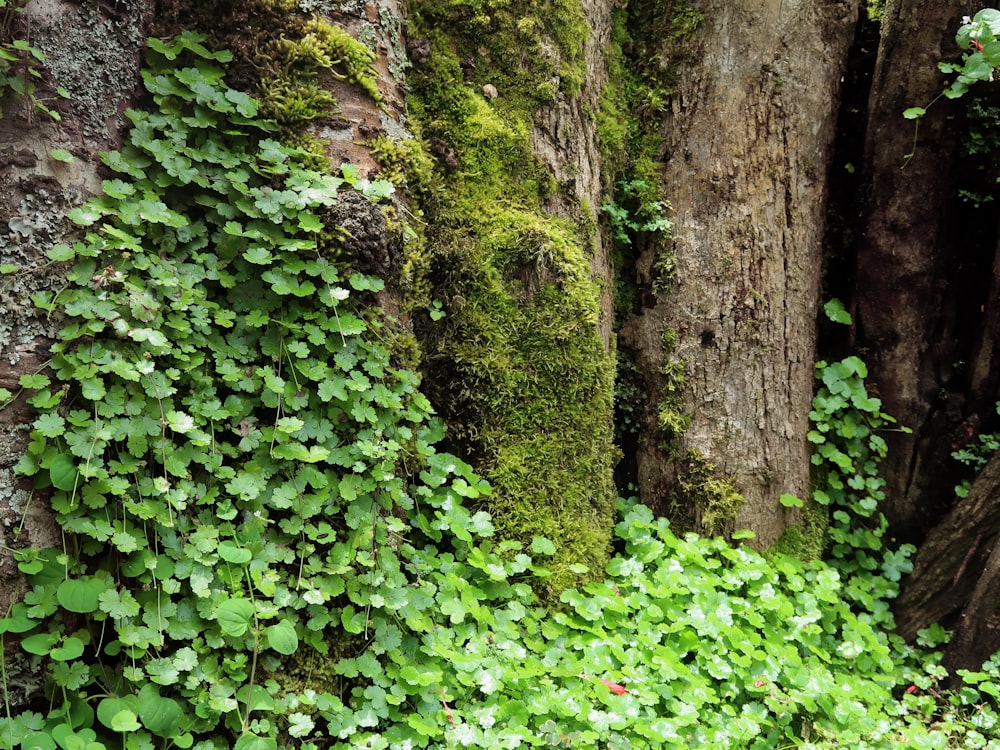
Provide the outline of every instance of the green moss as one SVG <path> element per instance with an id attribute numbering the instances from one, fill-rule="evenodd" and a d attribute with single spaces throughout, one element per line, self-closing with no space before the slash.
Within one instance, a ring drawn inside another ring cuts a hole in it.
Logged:
<path id="1" fill-rule="evenodd" d="M 869 20 L 879 22 L 883 19 L 885 11 L 885 0 L 860 0 L 861 7 L 866 13 Z"/>
<path id="2" fill-rule="evenodd" d="M 417 6 L 411 37 L 430 42 L 430 55 L 411 75 L 410 121 L 424 149 L 381 147 L 383 168 L 410 174 L 420 184 L 418 206 L 424 215 L 430 296 L 440 301 L 445 316 L 438 322 L 415 316 L 423 349 L 424 388 L 449 426 L 450 448 L 473 461 L 494 487 L 489 502 L 499 537 L 528 543 L 536 534 L 552 539 L 559 551 L 550 564 L 553 593 L 575 581 L 569 566 L 583 562 L 599 575 L 607 561 L 616 495 L 611 477 L 615 456 L 612 433 L 614 362 L 598 332 L 600 287 L 591 276 L 594 230 L 592 217 L 556 218 L 541 209 L 542 200 L 560 187 L 533 156 L 530 137 L 535 109 L 554 98 L 576 94 L 583 79 L 580 39 L 584 38 L 583 16 L 577 0 L 559 0 L 539 15 L 537 6 L 527 2 L 498 7 L 479 2 L 429 0 Z M 500 96 L 489 101 L 479 93 L 486 82 L 496 87 Z M 434 157 L 434 172 L 427 174 L 425 156 Z"/>
<path id="3" fill-rule="evenodd" d="M 665 440 L 663 448 L 669 452 L 673 450 L 673 444 L 686 430 L 690 424 L 690 418 L 681 411 L 681 393 L 685 384 L 686 362 L 674 358 L 677 344 L 674 331 L 667 329 L 662 332 L 660 374 L 664 376 L 663 391 L 657 410 L 658 426 Z"/>
<path id="4" fill-rule="evenodd" d="M 434 163 L 421 142 L 417 140 L 409 140 L 397 141 L 381 134 L 368 143 L 371 155 L 379 164 L 382 170 L 380 176 L 402 189 L 411 197 L 427 195 L 432 188 L 434 169 Z"/>
<path id="5" fill-rule="evenodd" d="M 551 0 L 543 5 L 525 0 L 498 3 L 487 0 L 425 0 L 415 7 L 415 25 L 420 33 L 433 29 L 444 30 L 449 36 L 449 45 L 466 64 L 468 80 L 478 88 L 487 83 L 496 86 L 502 99 L 513 100 L 517 108 L 526 114 L 538 106 L 551 102 L 556 93 L 571 97 L 579 95 L 587 75 L 582 44 L 589 34 L 589 29 L 579 0 Z"/>
<path id="6" fill-rule="evenodd" d="M 495 489 L 490 504 L 500 537 L 528 541 L 537 534 L 555 540 L 561 551 L 552 565 L 560 572 L 572 563 L 583 563 L 598 571 L 604 568 L 615 496 L 610 478 L 614 454 L 611 432 L 613 381 L 612 361 L 598 334 L 597 285 L 592 281 L 575 226 L 569 223 L 524 210 L 482 208 L 481 223 L 442 237 L 439 226 L 434 228 L 432 280 L 436 296 L 443 298 L 447 317 L 423 331 L 425 384 L 448 423 L 455 449 L 472 455 Z M 555 577 L 555 589 L 568 581 L 568 574 Z"/>
<path id="7" fill-rule="evenodd" d="M 776 542 L 769 548 L 768 552 L 788 555 L 804 561 L 823 559 L 827 547 L 829 523 L 828 509 L 814 502 L 807 501 L 802 508 L 802 523 L 786 528 Z"/>
<path id="8" fill-rule="evenodd" d="M 254 94 L 261 102 L 261 115 L 278 123 L 285 137 L 296 135 L 306 123 L 337 115 L 337 99 L 329 89 L 330 79 L 343 80 L 359 87 L 378 103 L 382 102 L 373 65 L 375 55 L 365 44 L 353 38 L 345 29 L 315 16 L 295 12 L 296 3 L 285 0 L 246 0 L 240 3 L 231 3 L 224 0 L 208 0 L 195 8 L 178 0 L 160 0 L 153 31 L 157 36 L 169 37 L 185 29 L 198 29 L 207 34 L 209 49 L 230 49 L 235 57 L 227 72 L 227 81 L 234 87 Z"/>
<path id="9" fill-rule="evenodd" d="M 694 531 L 700 535 L 713 537 L 734 532 L 735 518 L 744 501 L 743 496 L 736 490 L 732 479 L 716 477 L 714 466 L 697 450 L 689 450 L 681 462 L 677 474 L 676 485 L 671 494 L 671 507 L 670 518 L 682 529 Z"/>

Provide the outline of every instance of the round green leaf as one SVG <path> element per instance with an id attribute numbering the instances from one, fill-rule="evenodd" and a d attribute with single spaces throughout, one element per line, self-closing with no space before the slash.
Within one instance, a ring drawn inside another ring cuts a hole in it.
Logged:
<path id="1" fill-rule="evenodd" d="M 794 495 L 785 493 L 779 497 L 779 501 L 782 506 L 791 508 L 794 507 L 799 508 L 803 507 L 803 501 Z"/>
<path id="2" fill-rule="evenodd" d="M 136 714 L 130 710 L 125 709 L 116 713 L 111 719 L 111 723 L 110 727 L 113 731 L 120 732 L 132 732 L 137 731 L 143 727 L 138 723 Z"/>
<path id="3" fill-rule="evenodd" d="M 161 737 L 173 737 L 181 734 L 181 725 L 184 713 L 179 703 L 175 699 L 161 697 L 154 685 L 146 685 L 139 693 L 139 701 L 138 716 L 145 728 L 150 732 Z"/>
<path id="4" fill-rule="evenodd" d="M 228 599 L 220 604 L 217 609 L 216 618 L 222 632 L 229 636 L 238 637 L 242 635 L 247 631 L 254 613 L 253 603 L 246 599 Z"/>
<path id="5" fill-rule="evenodd" d="M 531 547 L 531 551 L 535 554 L 550 556 L 556 554 L 556 546 L 548 539 L 540 536 L 536 536 L 532 538 Z"/>
<path id="6" fill-rule="evenodd" d="M 243 565 L 249 563 L 252 558 L 252 553 L 248 550 L 230 541 L 223 541 L 218 545 L 217 552 L 220 558 L 232 564 Z"/>
<path id="7" fill-rule="evenodd" d="M 49 655 L 53 660 L 60 661 L 73 661 L 79 658 L 83 654 L 85 645 L 80 639 L 73 637 L 66 637 L 60 646 L 50 650 Z"/>
<path id="8" fill-rule="evenodd" d="M 39 633 L 27 637 L 20 640 L 20 644 L 23 650 L 36 655 L 47 655 L 52 648 L 56 640 L 56 636 L 49 633 Z"/>
<path id="9" fill-rule="evenodd" d="M 275 702 L 273 698 L 264 687 L 256 684 L 252 686 L 252 691 L 250 685 L 244 685 L 237 692 L 237 700 L 244 705 L 247 711 L 258 711 L 269 712 L 274 710 Z"/>
<path id="10" fill-rule="evenodd" d="M 60 490 L 67 491 L 73 491 L 76 487 L 78 472 L 72 455 L 67 453 L 62 453 L 53 457 L 49 463 L 48 467 L 50 476 L 53 486 Z"/>
<path id="11" fill-rule="evenodd" d="M 101 700 L 97 706 L 97 718 L 106 728 L 113 729 L 113 721 L 117 715 L 127 711 L 137 716 L 139 701 L 135 695 L 127 695 L 122 697 L 108 697 Z"/>
<path id="12" fill-rule="evenodd" d="M 40 622 L 28 614 L 28 607 L 22 603 L 18 603 L 13 606 L 8 617 L 0 619 L 0 633 L 23 633 L 31 630 Z"/>
<path id="13" fill-rule="evenodd" d="M 60 559 L 63 553 L 61 548 L 48 548 L 41 551 L 36 559 L 41 560 L 44 564 L 38 572 L 28 575 L 31 586 L 38 586 L 49 587 L 55 585 L 66 577 L 66 564 Z"/>
<path id="14" fill-rule="evenodd" d="M 56 746 L 50 734 L 42 732 L 30 732 L 21 738 L 21 742 L 20 747 L 24 750 L 55 750 Z"/>
<path id="15" fill-rule="evenodd" d="M 260 737 L 249 733 L 245 733 L 235 742 L 234 750 L 276 750 L 277 744 L 275 740 L 271 738 Z"/>
<path id="16" fill-rule="evenodd" d="M 107 585 L 103 581 L 90 577 L 91 578 L 70 579 L 63 581 L 59 586 L 56 593 L 56 598 L 59 604 L 66 610 L 77 613 L 88 613 L 96 611 L 99 606 L 99 595 L 107 589 Z"/>
<path id="17" fill-rule="evenodd" d="M 148 571 L 151 567 L 151 562 L 155 557 L 154 551 L 147 549 L 141 549 L 129 556 L 119 569 L 124 576 L 131 577 L 137 577 Z"/>
<path id="18" fill-rule="evenodd" d="M 293 624 L 287 620 L 283 620 L 273 625 L 269 626 L 266 630 L 267 643 L 270 648 L 279 653 L 285 655 L 290 655 L 296 651 L 298 647 L 298 639 L 296 631 Z"/>

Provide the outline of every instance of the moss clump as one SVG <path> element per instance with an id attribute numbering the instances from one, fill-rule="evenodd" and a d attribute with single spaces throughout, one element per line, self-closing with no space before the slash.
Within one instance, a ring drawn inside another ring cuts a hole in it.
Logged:
<path id="1" fill-rule="evenodd" d="M 737 513 L 745 499 L 735 488 L 733 481 L 729 478 L 720 478 L 715 475 L 715 468 L 698 450 L 690 450 L 680 463 L 677 474 L 676 485 L 671 493 L 670 512 L 669 516 L 681 529 L 693 531 L 703 536 L 713 537 L 730 533 L 735 530 L 734 525 Z"/>
<path id="2" fill-rule="evenodd" d="M 501 97 L 526 114 L 560 96 L 578 96 L 587 75 L 582 43 L 589 36 L 589 29 L 579 0 L 550 0 L 543 4 L 524 0 L 496 3 L 485 0 L 426 0 L 415 7 L 415 25 L 419 33 L 433 29 L 444 30 L 448 35 L 448 45 L 463 63 L 463 78 L 479 87 L 487 83 L 496 87 Z"/>
<path id="3" fill-rule="evenodd" d="M 434 162 L 420 141 L 416 140 L 394 140 L 381 134 L 368 143 L 369 150 L 382 169 L 380 176 L 402 189 L 412 198 L 428 197 L 433 185 L 434 177 Z"/>
<path id="4" fill-rule="evenodd" d="M 881 22 L 884 16 L 885 10 L 885 0 L 860 0 L 861 7 L 865 10 L 867 17 L 870 21 Z"/>
<path id="5" fill-rule="evenodd" d="M 384 166 L 391 171 L 406 163 L 420 184 L 419 205 L 426 221 L 429 294 L 440 302 L 445 316 L 437 322 L 416 318 L 423 349 L 424 388 L 449 426 L 450 448 L 470 458 L 494 488 L 489 503 L 499 537 L 527 542 L 539 534 L 554 541 L 559 551 L 551 563 L 553 592 L 575 581 L 570 566 L 581 562 L 600 574 L 607 559 L 616 497 L 612 477 L 615 454 L 612 432 L 614 362 L 599 333 L 599 286 L 591 277 L 594 223 L 550 216 L 541 209 L 542 200 L 559 186 L 533 156 L 530 137 L 535 109 L 555 97 L 574 95 L 582 80 L 582 13 L 576 0 L 559 0 L 541 14 L 530 2 L 498 7 L 454 0 L 429 0 L 417 6 L 411 35 L 430 49 L 411 74 L 410 121 L 436 168 L 428 175 L 421 155 L 389 153 Z M 480 93 L 487 82 L 500 94 L 489 101 Z"/>
<path id="6" fill-rule="evenodd" d="M 663 391 L 657 410 L 658 426 L 665 440 L 664 449 L 671 452 L 674 442 L 684 433 L 690 424 L 690 417 L 683 414 L 680 407 L 682 391 L 685 383 L 686 363 L 681 360 L 675 359 L 673 355 L 676 350 L 676 335 L 668 329 L 662 333 L 662 358 L 659 373 L 664 376 Z"/>
<path id="7" fill-rule="evenodd" d="M 802 509 L 802 523 L 785 528 L 779 538 L 769 549 L 769 553 L 783 554 L 805 561 L 823 559 L 828 540 L 829 520 L 828 509 L 814 502 L 810 501 L 805 503 Z"/>
<path id="8" fill-rule="evenodd" d="M 296 12 L 294 3 L 287 0 L 249 0 L 239 3 L 211 0 L 194 8 L 177 0 L 160 0 L 154 25 L 155 36 L 169 37 L 185 29 L 198 29 L 206 34 L 208 48 L 231 50 L 234 58 L 227 71 L 227 82 L 235 88 L 252 93 L 261 100 L 261 115 L 278 123 L 285 136 L 296 136 L 303 125 L 313 121 L 335 116 L 338 112 L 336 96 L 328 89 L 332 80 L 344 80 L 363 89 L 377 104 L 382 102 L 373 65 L 375 54 L 344 29 L 317 17 Z"/>

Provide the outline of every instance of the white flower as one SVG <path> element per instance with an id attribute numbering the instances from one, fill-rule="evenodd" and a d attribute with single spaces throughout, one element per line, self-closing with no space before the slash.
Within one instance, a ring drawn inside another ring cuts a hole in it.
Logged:
<path id="1" fill-rule="evenodd" d="M 972 23 L 972 19 L 970 16 L 966 15 L 962 17 L 962 23 L 963 25 L 967 25 Z"/>

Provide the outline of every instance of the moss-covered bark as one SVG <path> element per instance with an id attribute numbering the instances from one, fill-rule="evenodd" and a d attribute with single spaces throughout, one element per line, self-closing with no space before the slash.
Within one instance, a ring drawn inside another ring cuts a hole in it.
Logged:
<path id="1" fill-rule="evenodd" d="M 564 106 L 588 85 L 581 50 L 589 32 L 580 4 L 567 0 L 540 12 L 531 6 L 499 7 L 457 2 L 424 2 L 414 20 L 411 45 L 417 48 L 410 101 L 412 121 L 435 164 L 419 192 L 426 225 L 429 293 L 445 313 L 443 319 L 419 325 L 426 389 L 448 423 L 452 448 L 471 457 L 494 487 L 488 503 L 501 537 L 527 541 L 540 534 L 556 542 L 553 585 L 557 590 L 573 578 L 568 566 L 580 562 L 600 572 L 607 557 L 615 494 L 611 477 L 616 453 L 612 439 L 614 358 L 605 336 L 609 321 L 602 301 L 606 292 L 593 274 L 599 251 L 593 210 L 582 201 L 576 181 L 537 156 L 535 133 L 541 112 Z M 595 133 L 573 133 L 571 137 L 596 145 Z M 559 216 L 544 207 L 562 207 Z"/>

